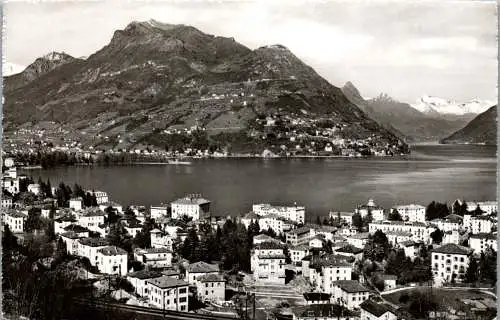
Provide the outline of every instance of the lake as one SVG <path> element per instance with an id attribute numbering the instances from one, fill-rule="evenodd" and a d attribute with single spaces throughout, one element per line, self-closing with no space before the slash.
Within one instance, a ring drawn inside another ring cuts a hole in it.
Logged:
<path id="1" fill-rule="evenodd" d="M 459 198 L 469 201 L 496 200 L 496 147 L 469 145 L 414 145 L 410 156 L 398 158 L 344 159 L 340 158 L 260 159 L 214 159 L 194 160 L 191 165 L 149 165 L 77 167 L 65 167 L 46 170 L 29 170 L 24 172 L 37 180 L 39 176 L 45 180 L 49 177 L 53 186 L 62 181 L 72 186 L 77 183 L 85 187 L 108 192 L 111 199 L 125 206 L 132 204 L 151 206 L 169 202 L 188 193 L 199 193 L 212 201 L 212 214 L 217 215 L 235 215 L 249 212 L 253 203 L 268 202 L 275 204 L 297 204 L 306 206 L 306 216 L 311 219 L 317 215 L 327 215 L 330 210 L 341 211 L 352 211 L 357 205 L 366 203 L 370 197 L 386 209 L 393 205 L 415 203 L 426 205 L 433 200 L 450 203 Z"/>

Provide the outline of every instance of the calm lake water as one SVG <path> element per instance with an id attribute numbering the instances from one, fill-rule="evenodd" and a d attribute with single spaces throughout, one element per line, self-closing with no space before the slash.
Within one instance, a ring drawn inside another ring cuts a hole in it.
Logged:
<path id="1" fill-rule="evenodd" d="M 298 204 L 306 206 L 306 215 L 311 218 L 317 215 L 327 215 L 330 210 L 349 211 L 359 204 L 366 203 L 369 198 L 386 208 L 396 204 L 418 203 L 426 206 L 432 200 L 450 203 L 459 197 L 469 201 L 494 200 L 496 196 L 496 147 L 487 146 L 419 145 L 412 147 L 412 154 L 405 158 L 389 159 L 217 159 L 196 160 L 190 165 L 145 165 L 98 167 L 71 167 L 46 170 L 30 170 L 25 173 L 37 179 L 39 175 L 44 179 L 49 178 L 53 186 L 63 181 L 72 185 L 78 183 L 87 188 L 106 191 L 113 200 L 125 205 L 156 205 L 169 202 L 188 193 L 200 193 L 212 201 L 212 211 L 214 215 L 239 214 L 249 212 L 253 203 L 268 202 L 275 204 Z"/>

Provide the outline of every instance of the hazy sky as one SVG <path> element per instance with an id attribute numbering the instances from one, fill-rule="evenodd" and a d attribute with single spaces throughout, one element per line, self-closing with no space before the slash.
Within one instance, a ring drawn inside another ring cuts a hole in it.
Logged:
<path id="1" fill-rule="evenodd" d="M 120 1 L 27 2 L 11 1 L 4 5 L 5 34 L 3 44 L 5 61 L 26 66 L 36 58 L 52 51 L 63 51 L 77 57 L 88 56 L 108 43 L 115 29 L 124 29 L 129 22 L 153 19 L 161 22 L 192 25 L 207 33 L 231 37 L 252 49 L 265 45 L 278 43 L 284 45 L 334 85 L 341 86 L 347 81 L 353 82 L 365 97 L 372 97 L 384 92 L 402 101 L 413 102 L 424 94 L 463 101 L 477 97 L 496 101 L 497 83 L 496 2 L 464 1 L 339 1 L 294 2 L 288 1 L 236 1 L 226 2 L 204 1 Z"/>

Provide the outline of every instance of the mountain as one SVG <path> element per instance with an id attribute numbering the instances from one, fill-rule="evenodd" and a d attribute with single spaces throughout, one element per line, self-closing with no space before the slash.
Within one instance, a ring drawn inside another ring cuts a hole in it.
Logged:
<path id="1" fill-rule="evenodd" d="M 497 106 L 493 106 L 486 111 L 480 114 L 469 123 L 465 127 L 442 140 L 441 143 L 450 144 L 478 144 L 497 145 Z"/>
<path id="2" fill-rule="evenodd" d="M 60 66 L 69 63 L 79 59 L 77 59 L 65 53 L 52 52 L 47 54 L 42 57 L 38 58 L 21 72 L 14 74 L 9 77 L 9 85 L 8 90 L 12 90 L 23 86 L 39 78 L 43 75 L 55 69 Z"/>
<path id="3" fill-rule="evenodd" d="M 6 63 L 2 63 L 2 74 L 4 77 L 13 75 L 21 72 L 27 67 L 13 63 L 5 62 Z"/>
<path id="4" fill-rule="evenodd" d="M 432 116 L 423 113 L 413 108 L 408 104 L 394 100 L 386 94 L 382 94 L 375 98 L 367 100 L 363 98 L 356 87 L 351 82 L 347 82 L 342 89 L 347 98 L 361 109 L 370 117 L 388 129 L 396 132 L 408 142 L 427 141 L 437 141 L 449 135 L 463 126 L 473 118 L 469 115 L 448 117 Z"/>
<path id="5" fill-rule="evenodd" d="M 433 115 L 461 115 L 474 114 L 476 115 L 484 112 L 494 105 L 494 102 L 486 100 L 474 99 L 464 103 L 460 103 L 455 101 L 429 96 L 423 96 L 416 103 L 411 106 L 423 113 Z"/>
<path id="6" fill-rule="evenodd" d="M 55 126 L 62 126 L 71 133 L 67 137 L 84 145 L 105 146 L 109 148 L 128 148 L 140 144 L 164 146 L 172 137 L 169 132 L 201 126 L 211 139 L 222 139 L 234 148 L 251 149 L 256 146 L 276 147 L 282 144 L 291 144 L 286 136 L 292 134 L 293 125 L 312 133 L 319 120 L 332 123 L 345 139 L 377 139 L 380 146 L 397 145 L 399 140 L 394 134 L 379 125 L 346 98 L 340 89 L 330 84 L 283 46 L 273 45 L 251 50 L 233 39 L 206 34 L 191 26 L 165 24 L 151 20 L 144 22 L 131 22 L 125 29 L 115 31 L 109 44 L 85 59 L 68 58 L 50 61 L 65 61 L 56 65 L 49 63 L 33 76 L 27 71 L 5 79 L 4 127 L 8 130 L 23 124 L 51 123 Z M 267 117 L 278 118 L 280 124 L 272 128 L 261 123 Z"/>

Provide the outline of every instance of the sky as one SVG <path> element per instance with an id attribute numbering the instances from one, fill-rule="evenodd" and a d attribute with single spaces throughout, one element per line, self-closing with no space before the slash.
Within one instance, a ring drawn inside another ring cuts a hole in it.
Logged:
<path id="1" fill-rule="evenodd" d="M 3 61 L 26 66 L 37 58 L 51 51 L 63 51 L 75 57 L 88 56 L 108 44 L 115 30 L 123 29 L 132 21 L 145 21 L 151 19 L 166 23 L 191 25 L 209 34 L 230 37 L 252 49 L 265 45 L 282 44 L 334 85 L 340 87 L 350 80 L 365 98 L 374 97 L 383 92 L 398 100 L 413 103 L 421 96 L 428 95 L 464 102 L 471 99 L 497 100 L 497 17 L 495 1 L 365 1 L 361 0 L 313 1 L 200 1 L 138 1 L 14 1 L 10 0 L 3 8 L 4 22 Z"/>

